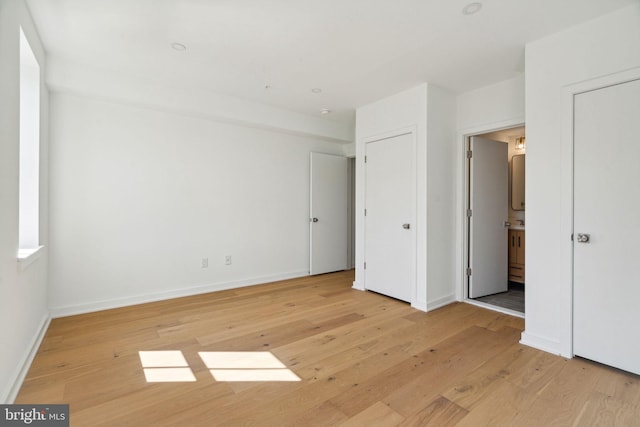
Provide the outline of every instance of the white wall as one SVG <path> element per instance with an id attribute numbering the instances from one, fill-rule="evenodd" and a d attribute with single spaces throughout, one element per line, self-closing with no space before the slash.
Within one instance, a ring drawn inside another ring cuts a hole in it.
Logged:
<path id="1" fill-rule="evenodd" d="M 416 249 L 416 298 L 411 304 L 418 309 L 426 310 L 426 225 L 426 203 L 427 183 L 426 179 L 427 121 L 427 83 L 357 109 L 356 116 L 356 270 L 354 288 L 362 290 L 366 288 L 364 267 L 365 257 L 365 219 L 364 215 L 365 203 L 365 167 L 364 158 L 366 150 L 366 142 L 382 137 L 390 136 L 409 129 L 415 133 L 417 194 L 416 203 L 417 208 L 415 230 L 417 242 Z"/>
<path id="2" fill-rule="evenodd" d="M 515 123 L 522 122 L 525 110 L 525 95 L 524 90 L 525 80 L 524 73 L 514 78 L 458 95 L 457 100 L 457 128 L 459 133 L 472 134 L 511 126 Z"/>
<path id="3" fill-rule="evenodd" d="M 564 116 L 563 92 L 565 86 L 605 75 L 640 66 L 640 3 L 526 45 L 526 77 L 527 165 L 526 169 L 527 225 L 527 239 L 526 244 L 527 262 L 526 328 L 522 338 L 523 343 L 571 357 L 571 312 L 572 302 L 570 264 L 571 242 L 569 233 L 563 233 L 564 224 L 571 223 L 571 213 L 563 202 L 571 198 L 571 193 L 564 190 L 561 184 L 570 179 L 570 154 L 562 151 Z"/>
<path id="4" fill-rule="evenodd" d="M 47 81 L 51 90 L 70 92 L 108 100 L 125 101 L 129 104 L 163 110 L 192 116 L 213 119 L 253 127 L 290 133 L 297 135 L 310 136 L 344 144 L 353 143 L 354 137 L 353 122 L 338 122 L 319 117 L 297 113 L 280 108 L 218 93 L 205 89 L 195 89 L 187 85 L 180 87 L 168 85 L 163 81 L 155 80 L 153 76 L 140 77 L 117 72 L 95 69 L 57 57 L 51 57 L 48 62 Z"/>
<path id="5" fill-rule="evenodd" d="M 455 123 L 455 98 L 446 90 L 427 84 L 423 84 L 417 87 L 367 105 L 358 109 L 356 115 L 356 274 L 354 289 L 365 289 L 364 260 L 365 237 L 364 233 L 365 145 L 376 138 L 390 136 L 409 128 L 415 133 L 416 189 L 416 296 L 411 305 L 422 310 L 433 309 L 452 301 L 455 293 L 452 280 L 453 250 L 453 222 L 449 219 L 454 207 L 453 197 L 455 180 L 453 151 L 454 147 L 453 135 Z"/>
<path id="6" fill-rule="evenodd" d="M 427 309 L 430 310 L 451 302 L 455 299 L 455 222 L 456 190 L 455 186 L 456 122 L 456 99 L 452 93 L 436 86 L 429 85 L 427 101 L 427 201 L 426 211 L 427 217 Z"/>
<path id="7" fill-rule="evenodd" d="M 457 128 L 458 132 L 455 149 L 456 179 L 456 207 L 455 211 L 456 231 L 456 253 L 455 276 L 457 300 L 462 300 L 465 295 L 464 289 L 466 277 L 465 272 L 467 264 L 466 246 L 467 240 L 465 211 L 466 207 L 466 197 L 467 177 L 465 153 L 465 136 L 480 134 L 500 129 L 522 125 L 525 120 L 525 80 L 523 74 L 514 78 L 458 95 L 457 100 Z"/>
<path id="8" fill-rule="evenodd" d="M 18 226 L 19 122 L 20 100 L 19 96 L 20 78 L 19 27 L 23 28 L 43 72 L 45 68 L 45 55 L 27 9 L 21 0 L 3 0 L 0 4 L 0 130 L 1 134 L 0 145 L 0 322 L 3 326 L 0 336 L 2 347 L 0 354 L 0 402 L 12 402 L 29 365 L 33 350 L 49 320 L 47 305 L 48 186 L 47 182 L 48 170 L 47 158 L 48 154 L 47 129 L 48 115 L 48 93 L 45 86 L 41 85 L 41 115 L 40 120 L 41 142 L 40 189 L 40 243 L 45 246 L 33 263 L 26 265 L 17 263 L 18 239 Z"/>
<path id="9" fill-rule="evenodd" d="M 319 139 L 257 129 L 54 91 L 51 96 L 51 277 L 50 303 L 54 316 L 62 315 L 305 275 L 309 268 L 309 151 L 342 154 L 342 146 Z M 209 268 L 201 268 L 201 258 L 209 258 Z M 232 255 L 232 265 L 224 266 L 225 255 Z"/>

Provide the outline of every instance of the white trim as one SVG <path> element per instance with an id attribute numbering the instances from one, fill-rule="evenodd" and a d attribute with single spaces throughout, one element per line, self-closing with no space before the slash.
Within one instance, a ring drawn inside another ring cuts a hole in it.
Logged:
<path id="1" fill-rule="evenodd" d="M 510 119 L 489 123 L 470 127 L 458 130 L 458 136 L 465 136 L 469 137 L 513 128 L 518 127 L 525 126 L 525 118 L 522 116 L 518 116 Z"/>
<path id="2" fill-rule="evenodd" d="M 230 282 L 221 282 L 168 291 L 165 291 L 129 297 L 111 299 L 83 304 L 55 307 L 51 307 L 51 314 L 52 318 L 56 318 L 122 307 L 177 298 L 197 295 L 224 290 L 234 289 L 244 287 L 268 283 L 283 280 L 309 276 L 309 271 L 298 271 L 276 275 L 260 277 Z"/>
<path id="3" fill-rule="evenodd" d="M 343 155 L 349 158 L 355 158 L 356 156 L 356 144 L 355 142 L 351 142 L 343 145 Z"/>
<path id="4" fill-rule="evenodd" d="M 21 271 L 25 269 L 30 265 L 35 262 L 40 258 L 42 251 L 43 253 L 44 246 L 39 246 L 35 248 L 25 249 L 19 249 L 17 255 L 17 262 L 19 263 Z"/>
<path id="5" fill-rule="evenodd" d="M 568 285 L 561 288 L 570 293 L 568 300 L 572 302 L 566 311 L 565 326 L 560 333 L 561 340 L 560 353 L 566 357 L 573 358 L 573 304 L 574 300 L 573 277 L 573 243 L 570 237 L 573 233 L 574 218 L 574 195 L 573 191 L 574 181 L 574 97 L 579 94 L 640 79 L 640 66 L 565 86 L 562 91 L 562 107 L 561 168 L 562 172 L 561 183 L 561 236 L 565 236 L 561 248 L 562 257 L 561 261 L 562 269 L 559 282 Z"/>
<path id="6" fill-rule="evenodd" d="M 354 280 L 352 286 L 352 288 L 358 290 L 363 291 L 367 290 L 363 287 L 365 286 L 359 282 Z"/>
<path id="7" fill-rule="evenodd" d="M 382 132 L 364 137 L 360 139 L 365 146 L 365 148 L 367 143 L 379 141 L 413 133 L 415 137 L 417 133 L 417 125 L 406 126 L 397 128 L 393 130 Z"/>
<path id="8" fill-rule="evenodd" d="M 434 310 L 438 308 L 443 307 L 452 303 L 456 301 L 456 296 L 455 294 L 451 294 L 445 296 L 426 303 L 426 310 L 423 311 L 429 311 Z"/>
<path id="9" fill-rule="evenodd" d="M 367 144 L 406 135 L 411 135 L 412 139 L 412 150 L 414 158 L 411 180 L 413 191 L 412 209 L 413 213 L 412 223 L 414 224 L 414 232 L 412 235 L 412 240 L 411 281 L 411 306 L 420 310 L 426 311 L 426 301 L 418 301 L 418 285 L 417 280 L 418 274 L 417 270 L 418 266 L 417 258 L 418 250 L 418 232 L 421 228 L 418 223 L 418 185 L 417 178 L 418 164 L 417 145 L 418 131 L 417 124 L 379 133 L 361 139 L 364 150 L 365 161 L 363 170 L 364 182 L 364 191 L 363 198 L 365 209 L 367 205 L 366 195 L 367 177 L 366 157 L 367 153 Z M 364 218 L 362 230 L 363 236 L 363 257 L 365 264 L 367 259 L 366 248 L 366 218 Z M 364 279 L 361 290 L 367 290 L 366 283 L 367 273 L 365 269 L 363 273 Z M 424 226 L 426 231 L 426 218 Z M 356 283 L 354 280 L 354 288 Z"/>
<path id="10" fill-rule="evenodd" d="M 525 317 L 524 313 L 498 306 L 471 299 L 468 299 L 462 302 L 476 306 L 486 309 L 510 315 L 516 317 L 523 318 Z"/>
<path id="11" fill-rule="evenodd" d="M 429 311 L 428 310 L 427 308 L 428 308 L 427 302 L 425 300 L 421 300 L 414 303 L 414 302 L 411 303 L 411 307 L 418 310 L 425 312 Z"/>
<path id="12" fill-rule="evenodd" d="M 560 350 L 560 342 L 553 340 L 523 332 L 521 335 L 520 343 L 546 352 L 566 357 L 568 356 Z"/>
<path id="13" fill-rule="evenodd" d="M 23 356 L 14 375 L 14 379 L 9 384 L 6 390 L 2 391 L 2 396 L 0 396 L 0 402 L 6 402 L 10 404 L 14 402 L 22 386 L 24 380 L 37 353 L 47 331 L 52 318 L 49 313 L 46 313 L 41 321 L 36 333 L 32 339 L 26 352 Z"/>

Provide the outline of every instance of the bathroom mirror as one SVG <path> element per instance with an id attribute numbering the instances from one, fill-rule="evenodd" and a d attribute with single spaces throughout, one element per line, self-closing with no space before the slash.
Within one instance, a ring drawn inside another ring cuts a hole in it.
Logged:
<path id="1" fill-rule="evenodd" d="M 511 178 L 511 205 L 513 210 L 517 211 L 521 211 L 525 210 L 525 154 L 520 155 L 515 155 L 512 157 Z"/>

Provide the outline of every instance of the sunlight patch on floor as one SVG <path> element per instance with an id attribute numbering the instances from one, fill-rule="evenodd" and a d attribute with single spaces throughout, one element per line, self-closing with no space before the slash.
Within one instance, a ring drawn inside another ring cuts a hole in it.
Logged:
<path id="1" fill-rule="evenodd" d="M 196 379 L 181 351 L 139 351 L 139 355 L 147 382 L 194 382 Z"/>
<path id="2" fill-rule="evenodd" d="M 198 352 L 199 355 L 215 381 L 224 382 L 291 382 L 300 381 L 299 377 L 269 351 L 248 352 Z M 147 382 L 194 382 L 196 379 L 186 359 L 181 351 L 168 350 L 170 351 L 138 351 L 145 376 Z"/>
<path id="3" fill-rule="evenodd" d="M 267 381 L 300 381 L 300 378 L 290 370 L 278 359 L 270 351 L 262 352 L 199 352 L 199 354 L 205 364 L 216 381 L 235 382 L 241 382 L 254 381 L 258 382 Z"/>
<path id="4" fill-rule="evenodd" d="M 240 369 L 210 370 L 210 372 L 216 381 L 225 382 L 267 382 L 271 381 L 275 382 L 279 381 L 284 382 L 300 381 L 300 378 L 290 370 L 285 368 L 286 369 Z"/>

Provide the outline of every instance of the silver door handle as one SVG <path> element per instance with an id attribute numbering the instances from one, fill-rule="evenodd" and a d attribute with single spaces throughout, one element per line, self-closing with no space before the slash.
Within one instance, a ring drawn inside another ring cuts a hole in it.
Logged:
<path id="1" fill-rule="evenodd" d="M 316 217 L 312 218 L 312 222 L 316 223 L 317 222 L 319 221 L 318 218 L 314 218 Z"/>
<path id="2" fill-rule="evenodd" d="M 590 234 L 586 234 L 581 233 L 577 234 L 577 242 L 582 243 L 589 243 L 590 241 Z"/>
<path id="3" fill-rule="evenodd" d="M 403 229 L 410 229 L 410 224 L 408 223 L 406 223 L 402 225 Z"/>

